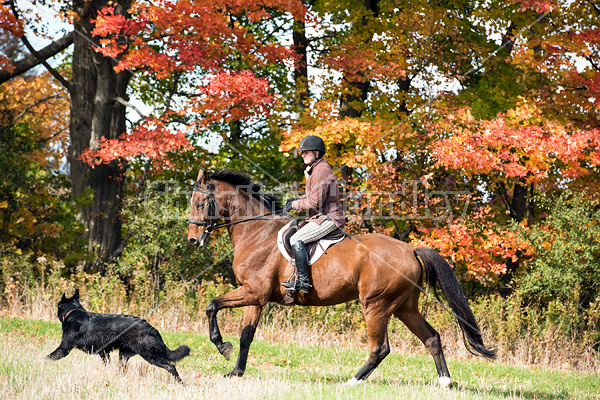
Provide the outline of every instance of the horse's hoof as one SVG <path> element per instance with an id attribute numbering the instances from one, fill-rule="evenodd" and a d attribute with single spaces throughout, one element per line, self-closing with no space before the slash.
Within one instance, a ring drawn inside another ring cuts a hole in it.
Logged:
<path id="1" fill-rule="evenodd" d="M 225 342 L 223 345 L 222 349 L 220 349 L 220 353 L 229 361 L 233 348 L 232 344 L 229 342 Z"/>
<path id="2" fill-rule="evenodd" d="M 239 377 L 243 376 L 244 373 L 245 372 L 234 368 L 231 372 L 224 375 L 224 378 Z"/>
<path id="3" fill-rule="evenodd" d="M 440 387 L 445 388 L 451 388 L 452 386 L 452 381 L 450 377 L 439 377 L 438 380 Z"/>
<path id="4" fill-rule="evenodd" d="M 365 380 L 357 380 L 354 376 L 353 378 L 346 382 L 344 385 L 349 386 L 355 386 L 361 384 L 365 382 Z"/>

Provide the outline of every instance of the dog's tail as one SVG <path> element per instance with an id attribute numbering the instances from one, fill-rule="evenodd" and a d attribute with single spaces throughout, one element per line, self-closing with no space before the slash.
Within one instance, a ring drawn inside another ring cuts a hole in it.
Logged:
<path id="1" fill-rule="evenodd" d="M 189 347 L 185 345 L 181 345 L 181 346 L 174 350 L 169 352 L 167 356 L 168 361 L 176 362 L 182 359 L 190 354 L 190 349 Z"/>

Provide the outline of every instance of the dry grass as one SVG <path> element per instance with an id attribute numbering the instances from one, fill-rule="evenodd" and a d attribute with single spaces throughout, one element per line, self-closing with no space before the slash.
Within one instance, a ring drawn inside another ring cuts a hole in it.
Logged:
<path id="1" fill-rule="evenodd" d="M 294 342 L 287 345 L 256 341 L 249 362 L 249 370 L 243 378 L 224 379 L 221 375 L 232 367 L 233 363 L 224 360 L 204 335 L 162 332 L 171 346 L 185 342 L 193 348 L 192 355 L 177 365 L 185 385 L 180 385 L 164 370 L 150 365 L 138 357 L 132 358 L 125 374 L 112 362 L 105 366 L 97 356 L 91 356 L 75 350 L 68 356 L 56 362 L 47 362 L 43 357 L 55 348 L 60 339 L 59 325 L 36 320 L 0 319 L 0 399 L 245 399 L 403 399 L 600 399 L 600 377 L 531 368 L 521 368 L 479 361 L 463 361 L 449 360 L 456 384 L 453 390 L 439 389 L 435 383 L 435 369 L 430 357 L 399 354 L 395 352 L 375 371 L 366 384 L 354 388 L 340 384 L 350 377 L 364 360 L 364 351 L 338 348 L 343 342 L 336 342 L 330 347 L 310 347 L 307 342 L 315 340 L 312 334 L 303 346 L 296 343 L 306 337 L 299 330 L 281 340 Z M 116 362 L 116 353 L 111 358 Z"/>
<path id="2" fill-rule="evenodd" d="M 274 377 L 254 373 L 243 378 L 227 379 L 217 374 L 210 376 L 198 374 L 183 362 L 178 368 L 185 385 L 177 384 L 166 371 L 150 365 L 136 356 L 131 360 L 125 373 L 119 370 L 114 361 L 105 366 L 99 358 L 75 351 L 65 358 L 55 362 L 47 362 L 43 357 L 55 348 L 51 341 L 39 342 L 6 338 L 0 344 L 0 391 L 2 399 L 142 399 L 146 400 L 155 399 L 298 399 L 312 398 L 323 399 L 354 399 L 359 398 L 390 399 L 389 392 L 381 394 L 371 393 L 373 387 L 368 384 L 357 387 L 348 387 L 337 383 L 294 380 L 286 369 Z M 411 383 L 392 387 L 395 398 L 429 399 L 433 398 L 444 399 L 495 398 L 463 391 L 450 391 L 439 389 L 436 385 Z"/>
<path id="3" fill-rule="evenodd" d="M 569 338 L 548 332 L 544 338 L 536 337 L 512 335 L 509 343 L 495 343 L 488 338 L 484 341 L 498 349 L 498 362 L 519 366 L 534 366 L 565 370 L 574 370 L 585 373 L 600 374 L 600 358 L 598 352 L 590 347 L 583 347 Z M 359 329 L 338 327 L 332 331 L 331 327 L 312 320 L 294 321 L 294 308 L 275 306 L 271 305 L 268 318 L 264 318 L 256 334 L 256 339 L 287 344 L 294 343 L 299 345 L 330 346 L 342 349 L 358 348 L 367 352 L 367 343 L 366 332 L 361 325 Z M 88 306 L 84 295 L 81 301 L 90 311 L 112 313 L 130 313 L 146 319 L 160 331 L 168 330 L 204 334 L 208 333 L 208 324 L 203 307 L 195 314 L 186 310 L 176 301 L 165 302 L 158 308 L 145 313 L 137 313 L 129 311 L 124 303 L 117 301 L 111 302 L 112 306 L 96 309 Z M 42 291 L 23 293 L 18 300 L 0 312 L 0 316 L 4 315 L 51 321 L 56 320 L 56 307 L 57 295 Z M 445 354 L 449 357 L 459 360 L 471 360 L 475 358 L 464 346 L 461 331 L 449 315 L 445 321 L 430 321 L 441 335 Z M 429 355 L 420 341 L 398 320 L 392 319 L 389 338 L 394 352 Z M 238 339 L 241 328 L 241 310 L 234 311 L 224 310 L 218 315 L 222 334 Z M 481 325 L 486 333 L 486 322 L 482 315 Z"/>
<path id="4" fill-rule="evenodd" d="M 219 393 L 219 398 L 237 399 L 248 398 L 262 398 L 269 394 L 287 390 L 289 384 L 283 381 L 260 379 L 251 379 L 226 380 L 216 377 L 199 379 L 193 372 L 180 368 L 182 379 L 188 384 L 184 385 L 177 384 L 166 371 L 150 365 L 137 357 L 132 359 L 125 374 L 120 371 L 114 362 L 104 365 L 98 357 L 92 357 L 76 350 L 58 362 L 47 362 L 43 356 L 53 350 L 53 346 L 45 345 L 40 348 L 37 344 L 24 345 L 10 341 L 3 341 L 0 345 L 0 352 L 5 371 L 10 370 L 0 380 L 0 390 L 3 398 L 26 399 L 109 399 L 124 398 L 147 399 L 214 399 L 215 393 Z"/>
<path id="5" fill-rule="evenodd" d="M 243 378 L 227 379 L 221 377 L 233 367 L 233 361 L 225 361 L 206 337 L 208 326 L 203 310 L 191 315 L 180 308 L 177 302 L 170 302 L 154 312 L 142 316 L 170 338 L 166 343 L 172 348 L 184 343 L 192 346 L 192 354 L 176 366 L 185 384 L 180 386 L 165 370 L 150 365 L 137 356 L 132 358 L 125 373 L 119 370 L 115 361 L 105 366 L 99 358 L 75 350 L 68 356 L 56 362 L 47 362 L 44 357 L 56 348 L 60 340 L 59 326 L 56 320 L 56 300 L 48 296 L 39 295 L 0 313 L 29 319 L 26 328 L 3 328 L 0 333 L 0 399 L 221 399 L 391 399 L 600 399 L 600 377 L 567 372 L 515 367 L 501 364 L 525 365 L 531 354 L 526 337 L 514 339 L 515 352 L 506 352 L 500 347 L 501 360 L 498 364 L 475 360 L 465 349 L 456 325 L 440 330 L 451 372 L 458 386 L 452 390 L 441 390 L 435 384 L 435 368 L 423 345 L 400 324 L 391 327 L 390 340 L 394 351 L 370 377 L 368 383 L 357 387 L 347 387 L 341 384 L 355 373 L 368 355 L 364 329 L 338 329 L 334 333 L 324 325 L 293 321 L 297 312 L 290 308 L 274 308 L 265 318 L 257 333 L 251 352 L 247 373 Z M 237 350 L 241 320 L 239 312 L 223 311 L 220 320 L 222 330 Z M 98 310 L 88 306 L 82 297 L 84 306 L 93 311 L 128 313 L 124 308 Z M 561 353 L 559 349 L 551 349 L 552 338 L 548 338 L 547 357 Z M 203 336 L 180 333 L 168 334 L 168 331 L 199 333 Z M 594 361 L 586 361 L 588 367 L 598 365 L 597 356 Z M 40 320 L 55 321 L 53 325 L 36 322 Z M 559 368 L 573 364 L 560 365 L 555 362 L 552 367 Z"/>

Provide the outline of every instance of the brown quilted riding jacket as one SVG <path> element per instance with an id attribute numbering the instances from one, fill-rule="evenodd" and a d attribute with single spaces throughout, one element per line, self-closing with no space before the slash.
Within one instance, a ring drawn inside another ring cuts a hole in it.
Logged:
<path id="1" fill-rule="evenodd" d="M 306 184 L 305 194 L 292 203 L 292 208 L 299 211 L 308 210 L 309 222 L 315 222 L 320 225 L 328 216 L 340 227 L 343 228 L 345 221 L 344 213 L 342 207 L 339 197 L 339 191 L 338 182 L 329 164 L 323 158 L 319 158 L 312 166 L 305 168 Z"/>

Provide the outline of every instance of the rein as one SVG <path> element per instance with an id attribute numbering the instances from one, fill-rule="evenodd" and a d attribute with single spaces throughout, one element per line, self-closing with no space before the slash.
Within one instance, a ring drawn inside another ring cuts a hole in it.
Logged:
<path id="1" fill-rule="evenodd" d="M 243 219 L 238 221 L 225 223 L 215 224 L 211 224 L 205 221 L 189 220 L 189 223 L 197 225 L 210 227 L 211 230 L 218 229 L 228 226 L 234 225 L 245 222 L 262 218 L 270 215 L 277 214 L 274 212 L 271 212 Z"/>

